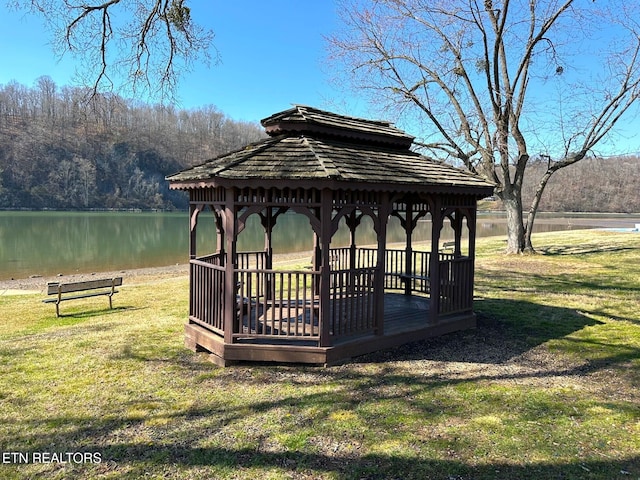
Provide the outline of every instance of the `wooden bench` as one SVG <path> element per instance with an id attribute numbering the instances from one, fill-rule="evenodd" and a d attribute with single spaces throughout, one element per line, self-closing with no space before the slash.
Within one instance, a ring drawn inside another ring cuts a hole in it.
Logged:
<path id="1" fill-rule="evenodd" d="M 417 288 L 417 292 L 418 291 L 425 293 L 429 293 L 430 289 L 430 277 L 426 276 L 418 275 L 410 275 L 403 273 L 398 275 L 401 282 L 405 284 L 405 286 L 412 286 L 411 282 L 415 280 L 416 281 L 423 282 L 423 288 Z"/>
<path id="2" fill-rule="evenodd" d="M 97 296 L 107 296 L 109 299 L 109 308 L 112 309 L 112 296 L 119 291 L 115 287 L 122 285 L 122 276 L 109 279 L 103 279 L 86 281 L 69 283 L 62 283 L 52 282 L 47 284 L 47 295 L 55 295 L 55 297 L 43 300 L 44 303 L 55 303 L 56 307 L 56 315 L 60 317 L 59 304 L 63 301 L 72 300 Z M 70 292 L 72 295 L 62 296 Z"/>
<path id="3" fill-rule="evenodd" d="M 440 250 L 441 253 L 446 251 L 449 250 L 452 252 L 454 251 L 456 244 L 456 242 L 454 241 L 446 241 L 448 242 L 443 242 L 442 246 Z"/>
<path id="4" fill-rule="evenodd" d="M 428 282 L 430 281 L 430 277 L 426 276 L 416 275 L 398 274 L 398 278 L 399 277 L 401 281 L 405 282 L 413 280 L 416 280 Z"/>

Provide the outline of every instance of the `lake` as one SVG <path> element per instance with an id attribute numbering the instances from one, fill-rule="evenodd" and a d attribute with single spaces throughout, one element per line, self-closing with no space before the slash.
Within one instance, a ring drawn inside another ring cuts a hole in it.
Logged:
<path id="1" fill-rule="evenodd" d="M 70 212 L 0 212 L 0 279 L 25 278 L 34 275 L 44 276 L 163 266 L 188 262 L 188 213 Z M 631 228 L 640 221 L 640 215 L 618 214 L 577 214 L 573 215 L 539 214 L 534 230 L 538 232 L 604 227 L 613 228 Z M 312 250 L 312 234 L 307 219 L 301 215 L 285 214 L 279 218 L 274 233 L 274 249 L 277 254 Z M 239 238 L 239 251 L 262 250 L 264 234 L 256 215 L 249 218 L 246 229 Z M 478 237 L 506 235 L 504 215 L 481 213 L 478 218 Z M 211 253 L 216 240 L 212 217 L 198 222 L 198 254 Z M 366 216 L 358 233 L 358 245 L 375 243 L 375 235 Z M 394 217 L 388 227 L 388 243 L 404 242 L 404 233 Z M 430 221 L 419 222 L 414 237 L 416 241 L 428 241 L 430 237 Z M 334 238 L 333 246 L 349 245 L 348 229 L 342 227 Z M 443 240 L 453 237 L 451 231 L 443 231 Z"/>

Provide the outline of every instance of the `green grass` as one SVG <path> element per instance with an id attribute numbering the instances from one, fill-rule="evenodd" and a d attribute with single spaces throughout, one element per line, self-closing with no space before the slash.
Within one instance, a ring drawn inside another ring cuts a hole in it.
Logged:
<path id="1" fill-rule="evenodd" d="M 539 256 L 504 256 L 500 238 L 479 241 L 476 280 L 478 328 L 359 358 L 349 364 L 332 368 L 274 365 L 242 365 L 221 369 L 183 347 L 183 326 L 187 310 L 187 278 L 178 278 L 124 286 L 114 300 L 115 310 L 104 309 L 103 298 L 63 303 L 64 318 L 56 318 L 53 306 L 41 304 L 42 295 L 0 296 L 0 461 L 9 453 L 66 452 L 98 452 L 101 463 L 0 463 L 1 478 L 106 479 L 126 478 L 243 479 L 317 478 L 326 479 L 639 479 L 640 471 L 640 238 L 633 234 L 587 231 L 535 235 Z"/>

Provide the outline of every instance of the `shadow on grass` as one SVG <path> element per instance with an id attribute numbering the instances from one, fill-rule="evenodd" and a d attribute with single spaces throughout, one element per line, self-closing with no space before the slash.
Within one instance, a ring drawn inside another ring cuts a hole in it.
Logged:
<path id="1" fill-rule="evenodd" d="M 148 475 L 148 464 L 164 463 L 189 467 L 206 467 L 221 468 L 231 472 L 252 469 L 261 470 L 279 468 L 291 474 L 277 478 L 318 478 L 317 473 L 333 474 L 332 478 L 344 480 L 380 480 L 395 479 L 438 480 L 525 479 L 608 479 L 628 478 L 632 471 L 637 473 L 640 457 L 636 456 L 622 462 L 610 461 L 577 461 L 563 465 L 545 464 L 521 466 L 504 463 L 490 463 L 472 467 L 457 459 L 444 460 L 420 458 L 405 458 L 380 454 L 357 458 L 350 458 L 295 452 L 263 452 L 252 449 L 239 450 L 208 448 L 187 448 L 183 447 L 152 449 L 138 445 L 123 444 L 102 452 L 104 457 L 117 463 L 117 458 L 138 459 L 143 463 L 130 471 L 126 478 L 143 478 Z M 229 478 L 239 478 L 231 474 Z"/>
<path id="2" fill-rule="evenodd" d="M 200 402 L 184 410 L 166 412 L 159 398 L 138 400 L 149 413 L 143 416 L 119 418 L 112 415 L 69 418 L 36 417 L 22 425 L 22 441 L 35 452 L 66 451 L 99 452 L 102 459 L 101 466 L 79 465 L 64 470 L 64 478 L 94 478 L 112 470 L 120 478 L 250 478 L 269 473 L 272 478 L 318 478 L 325 475 L 335 479 L 443 479 L 447 480 L 522 479 L 599 479 L 636 478 L 640 473 L 640 457 L 636 455 L 619 460 L 595 460 L 592 454 L 589 459 L 543 463 L 517 458 L 513 462 L 487 461 L 475 457 L 471 439 L 463 437 L 426 438 L 422 441 L 432 443 L 438 453 L 429 454 L 431 447 L 416 445 L 420 455 L 384 453 L 359 454 L 358 435 L 354 432 L 319 432 L 306 436 L 301 447 L 289 449 L 269 438 L 270 430 L 257 423 L 246 426 L 251 446 L 242 446 L 243 425 L 247 418 L 282 417 L 284 412 L 293 417 L 312 411 L 315 416 L 281 430 L 295 435 L 297 428 L 313 430 L 315 421 L 325 425 L 334 411 L 362 411 L 363 403 L 392 401 L 406 402 L 408 410 L 417 410 L 423 425 L 440 421 L 443 407 L 419 399 L 425 391 L 456 382 L 441 376 L 400 374 L 391 367 L 375 374 L 367 374 L 350 369 L 323 369 L 306 367 L 301 373 L 314 375 L 317 381 L 334 382 L 335 390 L 310 393 L 293 393 L 289 396 L 237 405 Z M 260 366 L 251 368 L 258 375 L 255 379 L 235 381 L 248 384 L 282 383 L 290 391 L 293 368 Z M 528 403 L 531 419 L 549 406 L 532 398 Z M 452 404 L 445 407 L 454 418 L 464 418 L 465 404 Z M 53 424 L 61 426 L 49 435 L 33 435 L 28 432 Z M 203 384 L 202 388 L 219 388 L 217 384 Z M 502 397 L 498 394 L 494 400 L 486 397 L 486 401 L 499 402 Z M 611 408 L 621 409 L 625 405 L 613 404 Z M 211 441 L 219 446 L 202 446 Z M 58 467 L 52 464 L 50 473 L 54 473 Z M 630 415 L 636 408 L 628 404 Z"/>
<path id="3" fill-rule="evenodd" d="M 523 273 L 519 276 L 509 272 L 500 273 L 496 272 L 484 272 L 479 268 L 475 286 L 478 291 L 485 291 L 498 288 L 502 291 L 545 293 L 578 294 L 588 294 L 592 296 L 599 291 L 603 297 L 612 292 L 628 293 L 632 294 L 638 291 L 636 278 L 628 278 L 624 275 L 612 275 L 606 278 L 602 277 L 592 277 L 586 278 L 569 273 L 553 273 L 548 275 L 529 272 Z M 609 267 L 610 272 L 615 273 L 615 267 Z"/>
<path id="4" fill-rule="evenodd" d="M 115 306 L 112 308 L 99 308 L 88 310 L 76 311 L 72 311 L 68 313 L 62 312 L 59 317 L 54 318 L 67 319 L 75 319 L 79 320 L 88 319 L 101 316 L 109 315 L 113 315 L 127 311 L 141 310 L 143 307 L 123 306 Z"/>
<path id="5" fill-rule="evenodd" d="M 577 463 L 559 467 L 554 465 L 529 466 L 525 468 L 500 463 L 474 467 L 470 467 L 461 461 L 428 459 L 404 458 L 387 455 L 370 455 L 359 459 L 335 457 L 313 454 L 256 452 L 249 450 L 242 451 L 212 450 L 202 449 L 186 452 L 186 463 L 193 461 L 198 465 L 209 465 L 211 460 L 221 460 L 226 463 L 231 459 L 236 459 L 235 465 L 245 468 L 266 468 L 276 466 L 286 466 L 288 470 L 298 470 L 302 472 L 306 469 L 336 473 L 340 479 L 368 480 L 379 479 L 440 479 L 459 480 L 487 478 L 496 479 L 529 479 L 574 478 L 586 478 L 585 472 L 599 473 L 612 478 L 619 476 L 621 471 L 636 470 L 632 465 L 638 465 L 638 458 L 631 459 L 628 463 L 607 462 Z"/>
<path id="6" fill-rule="evenodd" d="M 367 355 L 357 358 L 356 362 L 370 362 L 428 360 L 447 362 L 462 362 L 503 364 L 535 347 L 553 339 L 559 339 L 589 326 L 602 323 L 574 309 L 547 306 L 525 301 L 501 299 L 482 299 L 474 301 L 474 308 L 477 314 L 477 329 L 462 331 L 409 344 L 390 350 Z"/>
<path id="7" fill-rule="evenodd" d="M 254 475 L 277 471 L 282 472 L 280 478 L 314 479 L 326 474 L 335 479 L 354 480 L 402 479 L 491 480 L 592 479 L 611 480 L 636 477 L 640 472 L 640 456 L 636 455 L 619 460 L 575 460 L 570 462 L 544 463 L 527 462 L 517 458 L 510 463 L 502 461 L 490 462 L 466 462 L 458 457 L 456 442 L 452 440 L 448 450 L 450 458 L 431 458 L 378 453 L 359 456 L 352 453 L 341 453 L 341 447 L 348 445 L 349 440 L 332 448 L 335 454 L 292 450 L 271 450 L 260 445 L 245 448 L 201 447 L 198 440 L 212 432 L 193 431 L 192 437 L 173 442 L 169 437 L 152 443 L 147 442 L 137 443 L 127 441 L 111 442 L 106 445 L 93 440 L 108 432 L 115 432 L 123 428 L 135 428 L 131 421 L 106 420 L 92 419 L 94 429 L 83 432 L 83 438 L 76 436 L 65 439 L 56 438 L 59 443 L 48 443 L 53 439 L 42 438 L 32 444 L 33 452 L 61 451 L 63 447 L 69 451 L 98 452 L 101 457 L 101 465 L 81 464 L 65 469 L 64 479 L 99 477 L 109 471 L 119 472 L 118 478 L 232 478 L 250 478 Z M 59 465 L 51 464 L 51 473 L 60 473 Z M 201 412 L 209 416 L 215 412 Z M 191 467 L 198 473 L 190 474 Z"/>
<path id="8" fill-rule="evenodd" d="M 588 244 L 564 245 L 556 245 L 549 247 L 542 247 L 538 249 L 538 253 L 549 256 L 580 255 L 594 254 L 611 253 L 617 253 L 635 250 L 635 248 L 618 246 L 616 245 L 608 246 L 586 243 Z"/>

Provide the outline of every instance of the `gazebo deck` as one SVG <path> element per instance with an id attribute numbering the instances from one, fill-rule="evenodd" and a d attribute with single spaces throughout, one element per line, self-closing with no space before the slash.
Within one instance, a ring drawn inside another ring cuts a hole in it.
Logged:
<path id="1" fill-rule="evenodd" d="M 208 351 L 212 361 L 223 366 L 242 361 L 266 361 L 321 364 L 328 365 L 347 361 L 353 357 L 456 331 L 475 327 L 476 322 L 474 313 L 469 312 L 439 319 L 437 323 L 429 322 L 429 298 L 421 295 L 405 295 L 401 293 L 384 293 L 384 302 L 383 333 L 379 335 L 374 332 L 364 332 L 347 336 L 336 337 L 332 345 L 327 347 L 319 347 L 312 337 L 318 335 L 317 320 L 313 326 L 313 308 L 306 309 L 304 315 L 309 331 L 308 340 L 303 336 L 289 337 L 284 335 L 280 337 L 276 332 L 264 338 L 238 335 L 234 344 L 225 344 L 223 336 L 215 333 L 197 324 L 185 324 L 186 339 L 185 343 L 188 348 Z M 251 312 L 251 318 L 245 313 L 241 319 L 246 331 L 254 323 L 264 321 L 265 316 L 258 308 Z M 266 315 L 277 314 L 278 310 L 274 310 Z"/>

